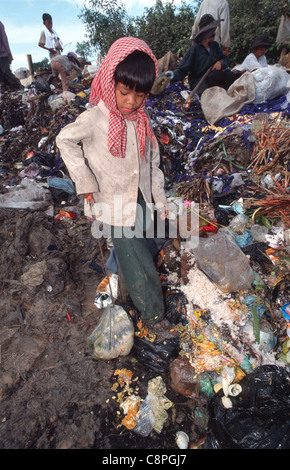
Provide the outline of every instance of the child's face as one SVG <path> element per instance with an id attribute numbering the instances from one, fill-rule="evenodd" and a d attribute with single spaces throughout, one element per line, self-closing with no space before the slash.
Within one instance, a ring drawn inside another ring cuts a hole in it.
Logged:
<path id="1" fill-rule="evenodd" d="M 51 19 L 48 19 L 44 21 L 44 24 L 49 31 L 51 31 L 52 30 L 53 22 Z"/>
<path id="2" fill-rule="evenodd" d="M 136 92 L 133 88 L 133 90 L 128 87 L 122 83 L 118 82 L 115 87 L 115 91 L 116 101 L 117 107 L 123 116 L 128 116 L 139 108 L 142 104 L 144 100 L 148 95 L 144 93 Z"/>
<path id="3" fill-rule="evenodd" d="M 262 56 L 266 53 L 267 48 L 265 46 L 261 46 L 257 48 L 256 49 L 254 53 L 257 58 L 261 57 Z"/>

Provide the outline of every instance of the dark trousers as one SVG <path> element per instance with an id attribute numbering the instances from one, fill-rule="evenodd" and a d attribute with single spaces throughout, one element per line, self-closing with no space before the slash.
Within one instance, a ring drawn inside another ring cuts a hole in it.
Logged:
<path id="1" fill-rule="evenodd" d="M 119 263 L 125 283 L 131 298 L 135 306 L 140 312 L 142 320 L 160 321 L 164 315 L 164 302 L 161 284 L 154 262 L 150 245 L 145 237 L 145 229 L 146 225 L 144 225 L 143 236 L 141 236 L 141 230 L 138 231 L 138 236 L 129 236 L 132 229 L 128 227 L 116 230 L 111 226 L 111 235 L 114 247 L 116 251 Z M 142 223 L 145 224 L 145 213 L 146 204 L 140 192 L 139 193 L 138 200 L 139 208 L 142 208 L 144 217 Z M 141 222 L 141 217 L 138 221 Z"/>
<path id="2" fill-rule="evenodd" d="M 218 86 L 227 90 L 232 84 L 239 76 L 235 74 L 235 73 L 228 69 L 224 70 L 215 70 L 209 73 L 209 74 L 206 80 L 208 87 Z"/>
<path id="3" fill-rule="evenodd" d="M 8 57 L 0 57 L 0 84 L 5 85 L 7 85 L 14 89 L 20 89 L 23 87 L 22 86 L 19 80 L 12 72 L 10 68 L 10 65 Z"/>

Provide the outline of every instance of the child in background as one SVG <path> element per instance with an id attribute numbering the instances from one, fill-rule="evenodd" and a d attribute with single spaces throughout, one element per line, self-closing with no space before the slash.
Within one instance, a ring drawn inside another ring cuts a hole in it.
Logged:
<path id="1" fill-rule="evenodd" d="M 74 52 L 70 52 L 66 55 L 58 55 L 54 57 L 51 61 L 52 76 L 49 79 L 49 83 L 51 83 L 54 77 L 57 77 L 59 73 L 62 83 L 62 91 L 68 91 L 69 87 L 68 75 L 74 68 L 81 77 L 82 71 L 76 55 Z"/>
<path id="2" fill-rule="evenodd" d="M 264 67 L 268 67 L 267 59 L 265 54 L 267 50 L 270 46 L 267 36 L 261 34 L 255 38 L 253 42 L 249 53 L 244 60 L 243 63 L 234 67 L 233 71 L 238 71 L 242 73 L 248 71 L 253 72 L 258 69 Z"/>
<path id="3" fill-rule="evenodd" d="M 138 39 L 125 37 L 116 41 L 111 47 L 92 83 L 90 101 L 93 107 L 85 111 L 72 123 L 63 128 L 56 138 L 62 157 L 76 186 L 77 195 L 86 197 L 90 194 L 93 200 L 91 208 L 85 201 L 85 213 L 92 216 L 107 228 L 117 254 L 119 263 L 129 294 L 143 321 L 158 322 L 164 318 L 164 303 L 161 285 L 144 233 L 146 228 L 143 224 L 144 208 L 153 200 L 158 207 L 161 218 L 165 219 L 167 215 L 164 176 L 159 167 L 160 158 L 158 145 L 145 110 L 145 102 L 158 73 L 158 67 L 156 58 L 146 43 Z M 141 225 L 141 229 L 136 234 L 136 228 Z"/>
<path id="4" fill-rule="evenodd" d="M 44 26 L 44 30 L 41 33 L 38 46 L 49 51 L 49 55 L 50 61 L 54 57 L 62 53 L 63 49 L 62 47 L 62 43 L 56 32 L 52 27 L 53 25 L 53 21 L 51 15 L 45 12 L 42 16 Z"/>

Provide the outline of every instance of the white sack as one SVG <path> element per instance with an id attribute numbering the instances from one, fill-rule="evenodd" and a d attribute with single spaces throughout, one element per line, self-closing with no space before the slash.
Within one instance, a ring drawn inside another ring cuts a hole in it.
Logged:
<path id="1" fill-rule="evenodd" d="M 255 84 L 255 98 L 253 102 L 256 104 L 264 102 L 286 94 L 290 88 L 290 77 L 284 68 L 278 66 L 272 65 L 267 66 L 269 67 L 264 67 L 252 72 L 254 78 Z"/>
<path id="2" fill-rule="evenodd" d="M 202 94 L 200 102 L 205 117 L 208 123 L 212 125 L 219 120 L 227 116 L 231 116 L 239 111 L 245 104 L 253 102 L 255 98 L 255 84 L 252 72 L 246 72 L 231 85 L 227 91 L 220 87 L 214 86 L 216 87 L 207 88 Z"/>

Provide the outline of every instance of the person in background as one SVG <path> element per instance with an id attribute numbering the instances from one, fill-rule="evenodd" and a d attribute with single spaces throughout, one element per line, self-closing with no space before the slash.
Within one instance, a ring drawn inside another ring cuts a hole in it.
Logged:
<path id="1" fill-rule="evenodd" d="M 19 79 L 13 74 L 11 70 L 10 65 L 12 63 L 13 59 L 5 29 L 3 24 L 0 20 L 0 86 L 4 86 L 6 85 L 11 88 L 17 90 L 23 90 L 24 88 L 21 83 Z"/>
<path id="2" fill-rule="evenodd" d="M 72 123 L 64 127 L 56 138 L 56 142 L 70 175 L 76 186 L 77 195 L 85 197 L 84 211 L 86 215 L 95 218 L 92 226 L 100 224 L 107 228 L 105 236 L 111 237 L 126 286 L 132 301 L 140 313 L 142 322 L 159 323 L 164 319 L 164 301 L 161 284 L 146 238 L 147 224 L 153 220 L 153 200 L 162 221 L 167 217 L 167 205 L 164 187 L 165 179 L 160 167 L 160 158 L 159 147 L 144 105 L 159 71 L 157 60 L 150 48 L 144 41 L 131 37 L 122 37 L 112 44 L 92 83 L 90 98 L 91 108 L 85 111 Z M 95 229 L 95 239 L 104 236 L 104 230 Z"/>
<path id="3" fill-rule="evenodd" d="M 172 81 L 183 81 L 188 74 L 189 83 L 191 91 L 195 87 L 211 66 L 211 70 L 205 79 L 198 88 L 197 93 L 200 94 L 208 87 L 219 86 L 227 90 L 232 83 L 238 78 L 238 75 L 232 72 L 229 68 L 229 62 L 227 57 L 219 45 L 215 40 L 215 35 L 216 29 L 219 25 L 219 21 L 214 20 L 213 16 L 209 14 L 204 14 L 200 20 L 198 32 L 194 39 L 194 42 L 188 50 L 179 66 L 175 69 Z"/>
<path id="4" fill-rule="evenodd" d="M 44 30 L 41 33 L 38 45 L 42 48 L 49 51 L 49 55 L 50 61 L 54 57 L 61 54 L 63 51 L 62 43 L 57 33 L 53 28 L 53 21 L 51 15 L 45 12 L 42 16 L 44 26 Z"/>
<path id="5" fill-rule="evenodd" d="M 194 23 L 192 30 L 190 39 L 193 41 L 198 32 L 199 28 L 199 24 L 202 16 L 206 14 L 212 15 L 215 20 L 219 21 L 216 31 L 215 36 L 215 41 L 218 42 L 222 49 L 228 49 L 230 46 L 230 15 L 228 2 L 225 0 L 203 0 L 201 4 Z"/>
<path id="6" fill-rule="evenodd" d="M 290 8 L 289 4 L 285 4 L 283 12 L 285 14 L 282 14 L 279 25 L 276 40 L 276 42 L 281 43 L 290 43 Z"/>
<path id="7" fill-rule="evenodd" d="M 290 69 L 290 12 L 290 8 L 289 4 L 285 4 L 283 9 L 283 13 L 281 17 L 277 34 L 276 41 L 282 48 L 280 56 L 279 63 L 284 66 L 288 69 Z"/>
<path id="8" fill-rule="evenodd" d="M 261 34 L 255 38 L 253 42 L 249 53 L 243 62 L 243 63 L 234 67 L 233 72 L 238 72 L 243 73 L 247 71 L 253 72 L 259 68 L 268 66 L 267 60 L 265 55 L 267 50 L 270 46 L 267 36 Z"/>
<path id="9" fill-rule="evenodd" d="M 75 69 L 80 76 L 82 76 L 82 71 L 79 65 L 80 65 L 78 61 L 77 56 L 74 52 L 70 52 L 66 55 L 57 55 L 51 60 L 51 64 L 52 74 L 49 78 L 49 83 L 51 83 L 54 77 L 60 75 L 62 83 L 62 91 L 68 91 L 69 87 L 68 75 L 72 69 Z"/>

